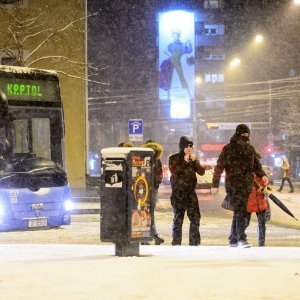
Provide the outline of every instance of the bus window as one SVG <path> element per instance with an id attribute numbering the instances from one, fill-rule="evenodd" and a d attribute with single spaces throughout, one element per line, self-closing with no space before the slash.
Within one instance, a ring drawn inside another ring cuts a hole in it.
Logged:
<path id="1" fill-rule="evenodd" d="M 29 127 L 28 120 L 24 119 L 25 120 L 14 120 L 14 134 L 15 138 L 14 149 L 14 153 L 28 153 L 30 152 L 29 147 Z"/>
<path id="2" fill-rule="evenodd" d="M 32 143 L 33 153 L 35 153 L 37 157 L 38 156 L 46 158 L 51 159 L 51 151 L 50 130 L 50 120 L 47 118 L 35 118 L 33 119 L 32 120 Z"/>
<path id="3" fill-rule="evenodd" d="M 0 158 L 4 156 L 6 154 L 7 148 L 7 140 L 5 130 L 5 128 L 0 128 Z"/>
<path id="4" fill-rule="evenodd" d="M 32 152 L 37 156 L 46 158 L 51 159 L 51 152 L 50 129 L 50 120 L 47 118 L 33 118 L 30 120 L 25 119 L 21 120 L 14 120 L 15 144 L 14 153 L 27 153 Z"/>

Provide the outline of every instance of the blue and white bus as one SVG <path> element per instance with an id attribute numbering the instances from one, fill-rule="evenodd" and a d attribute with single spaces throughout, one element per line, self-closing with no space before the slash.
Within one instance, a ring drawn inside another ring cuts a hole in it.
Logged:
<path id="1" fill-rule="evenodd" d="M 20 67 L 0 66 L 0 231 L 47 228 L 70 224 L 71 193 L 64 166 L 64 127 L 63 108 L 60 95 L 60 88 L 58 75 L 54 71 L 50 71 Z"/>

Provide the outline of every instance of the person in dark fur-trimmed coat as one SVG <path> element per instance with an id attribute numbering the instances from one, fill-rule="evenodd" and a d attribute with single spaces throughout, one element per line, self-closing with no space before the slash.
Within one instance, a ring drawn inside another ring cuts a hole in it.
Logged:
<path id="1" fill-rule="evenodd" d="M 155 211 L 156 204 L 158 199 L 158 189 L 160 184 L 161 184 L 163 177 L 163 172 L 162 168 L 161 157 L 163 153 L 163 146 L 158 143 L 152 140 L 148 140 L 146 143 L 141 146 L 142 147 L 151 148 L 154 152 L 155 161 L 154 162 L 154 172 L 153 185 L 154 189 L 153 204 L 153 211 Z M 157 229 L 155 223 L 155 217 L 153 216 L 152 228 L 151 228 L 154 240 L 156 245 L 161 245 L 159 244 L 164 243 L 164 239 L 159 236 L 157 232 Z"/>
<path id="2" fill-rule="evenodd" d="M 171 204 L 173 208 L 174 218 L 173 217 L 172 240 L 172 245 L 181 245 L 182 239 L 182 228 L 185 212 L 187 212 L 187 215 L 190 221 L 189 236 L 189 245 L 194 246 L 200 245 L 201 241 L 199 228 L 201 216 L 197 197 L 195 189 L 197 183 L 196 172 L 200 175 L 204 175 L 205 169 L 201 166 L 197 157 L 193 152 L 193 141 L 188 137 L 184 136 L 180 138 L 179 147 L 179 153 L 174 154 L 169 157 L 169 168 L 171 173 L 171 177 L 170 179 L 172 191 L 171 198 Z"/>

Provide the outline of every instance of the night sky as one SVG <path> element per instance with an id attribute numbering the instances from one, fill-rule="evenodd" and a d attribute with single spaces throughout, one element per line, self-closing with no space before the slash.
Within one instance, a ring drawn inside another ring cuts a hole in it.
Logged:
<path id="1" fill-rule="evenodd" d="M 202 1 L 173 1 L 145 0 L 141 1 L 127 0 L 112 1 L 108 0 L 88 0 L 88 9 L 89 13 L 101 10 L 98 15 L 89 19 L 88 24 L 89 31 L 88 40 L 88 53 L 89 61 L 104 69 L 92 78 L 110 83 L 110 89 L 147 89 L 155 84 L 153 80 L 156 70 L 156 57 L 157 53 L 156 44 L 156 13 L 161 10 L 171 8 L 187 8 L 194 9 L 200 6 Z M 278 27 L 283 18 L 283 9 L 291 0 L 253 0 L 249 1 L 233 0 L 227 0 L 222 12 L 226 30 L 226 41 L 225 45 L 228 53 L 233 52 L 243 47 L 253 34 L 258 31 L 281 36 L 281 39 L 290 44 L 297 43 L 292 34 L 299 36 L 296 32 L 285 32 L 289 25 Z M 281 55 L 274 52 L 274 61 L 276 57 Z M 271 47 L 276 48 L 276 39 Z M 150 80 L 148 74 L 152 74 Z M 271 46 L 271 38 L 269 44 Z"/>

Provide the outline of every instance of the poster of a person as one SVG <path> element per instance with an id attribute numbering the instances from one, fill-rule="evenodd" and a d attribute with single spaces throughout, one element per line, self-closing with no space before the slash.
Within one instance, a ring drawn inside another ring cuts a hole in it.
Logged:
<path id="1" fill-rule="evenodd" d="M 159 56 L 160 78 L 159 86 L 160 88 L 160 100 L 170 99 L 174 95 L 182 94 L 187 96 L 190 99 L 194 98 L 194 80 L 195 75 L 194 56 L 194 15 L 189 12 L 179 11 L 169 11 L 171 12 L 161 13 L 159 20 Z M 178 24 L 185 24 L 179 27 Z"/>

